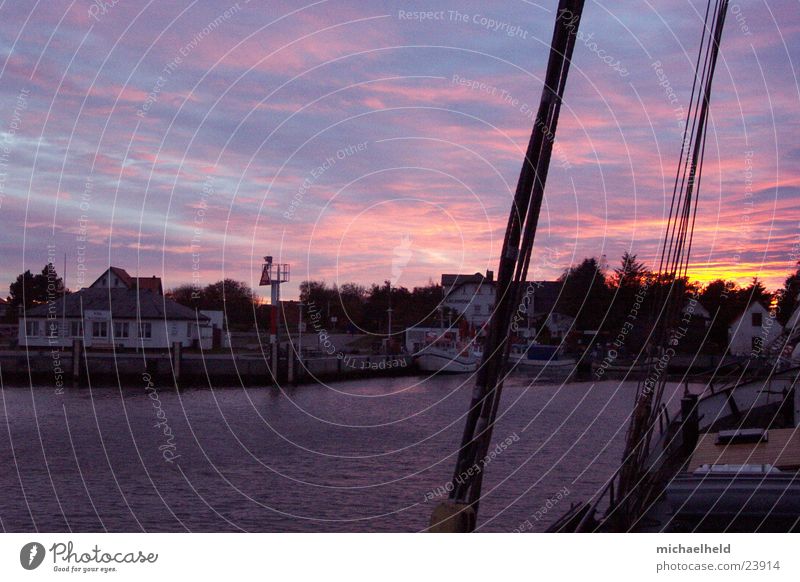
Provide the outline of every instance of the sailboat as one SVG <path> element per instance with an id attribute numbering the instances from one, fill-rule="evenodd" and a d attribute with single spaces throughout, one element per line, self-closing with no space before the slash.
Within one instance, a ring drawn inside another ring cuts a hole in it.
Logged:
<path id="1" fill-rule="evenodd" d="M 703 380 L 701 390 L 690 390 L 686 384 L 679 411 L 670 419 L 670 409 L 663 400 L 666 374 L 656 379 L 656 367 L 671 357 L 684 329 L 679 318 L 680 294 L 667 292 L 660 303 L 662 312 L 653 346 L 659 356 L 639 385 L 621 466 L 592 499 L 574 506 L 548 529 L 552 531 L 761 532 L 787 532 L 800 530 L 800 395 L 797 388 L 800 368 L 781 369 L 779 357 L 722 374 L 720 370 Z M 662 251 L 660 275 L 675 282 L 686 276 L 697 204 L 713 76 L 728 4 L 727 0 L 709 1 L 696 68 L 697 74 L 685 131 L 685 151 L 681 152 L 673 198 L 673 206 Z M 799 338 L 792 329 L 771 352 L 786 353 Z"/>
<path id="2" fill-rule="evenodd" d="M 648 372 L 639 382 L 621 466 L 593 498 L 575 505 L 552 525 L 548 531 L 798 531 L 800 520 L 800 442 L 797 429 L 800 418 L 800 400 L 797 387 L 800 368 L 743 371 L 723 386 L 715 376 L 708 380 L 700 394 L 690 391 L 687 382 L 679 413 L 672 416 L 663 399 L 667 378 L 665 370 L 681 338 L 681 282 L 686 280 L 696 215 L 712 84 L 729 0 L 709 0 L 695 69 L 696 73 L 658 271 L 659 287 L 657 323 L 645 353 Z M 497 289 L 498 298 L 465 425 L 449 499 L 432 512 L 429 532 L 470 532 L 476 528 L 485 456 L 492 434 L 509 359 L 514 313 L 526 294 L 525 284 L 563 93 L 583 5 L 581 0 L 560 0 L 542 97 L 517 188 L 501 255 Z"/>

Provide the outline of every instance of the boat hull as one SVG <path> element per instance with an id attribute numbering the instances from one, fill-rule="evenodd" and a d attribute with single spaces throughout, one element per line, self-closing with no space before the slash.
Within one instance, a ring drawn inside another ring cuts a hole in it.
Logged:
<path id="1" fill-rule="evenodd" d="M 471 373 L 477 371 L 477 363 L 475 358 L 467 356 L 450 354 L 445 352 L 431 351 L 426 351 L 415 356 L 414 360 L 419 370 L 423 372 L 456 374 L 459 373 Z"/>
<path id="2" fill-rule="evenodd" d="M 512 355 L 509 360 L 509 365 L 510 369 L 516 372 L 527 375 L 532 375 L 542 380 L 553 381 L 567 381 L 573 374 L 576 368 L 576 361 L 573 359 L 555 359 L 547 360 L 526 358 Z"/>
<path id="3" fill-rule="evenodd" d="M 797 526 L 800 515 L 800 483 L 796 474 L 772 473 L 754 475 L 728 474 L 704 475 L 686 474 L 676 477 L 667 487 L 666 496 L 673 513 L 672 522 L 673 529 L 685 529 L 693 531 L 790 531 Z"/>

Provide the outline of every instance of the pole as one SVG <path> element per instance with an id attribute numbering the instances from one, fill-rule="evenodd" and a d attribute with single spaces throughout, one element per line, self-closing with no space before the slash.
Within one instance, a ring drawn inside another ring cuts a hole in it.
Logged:
<path id="1" fill-rule="evenodd" d="M 275 382 L 279 384 L 279 329 L 280 305 L 279 307 L 280 296 L 279 281 L 272 281 L 271 288 L 271 309 L 272 313 L 271 322 L 271 332 L 272 352 L 271 356 L 272 364 L 272 372 Z"/>
<path id="2" fill-rule="evenodd" d="M 495 311 L 490 321 L 489 331 L 464 431 L 454 474 L 450 499 L 434 510 L 429 531 L 472 531 L 476 524 L 484 465 L 499 404 L 508 354 L 512 315 L 517 311 L 531 256 L 565 85 L 585 0 L 560 0 L 554 28 L 544 85 L 536 118 L 520 174 L 509 218 L 498 271 Z"/>
<path id="3" fill-rule="evenodd" d="M 64 253 L 64 269 L 63 273 L 62 294 L 62 332 L 64 335 L 64 337 L 69 337 L 68 331 L 66 327 L 66 292 L 67 272 L 66 274 L 67 266 L 67 255 L 68 254 Z M 63 344 L 66 348 L 66 344 L 62 342 L 62 346 Z"/>
<path id="4" fill-rule="evenodd" d="M 304 304 L 302 302 L 298 302 L 299 317 L 298 324 L 298 364 L 299 364 L 297 373 L 298 379 L 303 369 L 302 346 L 303 322 L 303 308 Z"/>
<path id="5" fill-rule="evenodd" d="M 302 337 L 303 329 L 302 331 L 303 319 L 303 308 L 304 304 L 300 301 L 298 304 L 299 313 L 298 328 L 298 353 L 302 359 Z"/>

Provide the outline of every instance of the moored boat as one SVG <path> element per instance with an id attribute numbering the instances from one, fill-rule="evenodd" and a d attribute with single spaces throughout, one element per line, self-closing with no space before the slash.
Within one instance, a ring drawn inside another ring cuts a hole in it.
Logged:
<path id="1" fill-rule="evenodd" d="M 455 346 L 449 348 L 433 345 L 429 345 L 424 348 L 413 356 L 415 363 L 420 371 L 432 373 L 471 373 L 477 371 L 477 359 L 468 347 L 462 350 L 458 350 Z"/>
<path id="2" fill-rule="evenodd" d="M 787 532 L 800 530 L 800 433 L 797 429 L 800 418 L 800 396 L 796 387 L 800 374 L 800 367 L 720 387 L 708 384 L 701 394 L 685 394 L 681 402 L 681 412 L 671 420 L 665 408 L 662 414 L 663 422 L 654 428 L 654 442 L 644 464 L 648 469 L 624 495 L 613 487 L 614 480 L 590 503 L 577 506 L 552 526 L 549 531 L 645 531 L 668 532 L 694 531 L 703 532 Z M 600 499 L 607 496 L 609 501 L 606 510 L 599 512 Z"/>
<path id="3" fill-rule="evenodd" d="M 564 356 L 563 351 L 559 346 L 545 345 L 533 343 L 529 344 L 513 344 L 509 356 L 509 369 L 515 371 L 530 375 L 534 375 L 538 378 L 550 381 L 567 381 L 575 371 L 576 362 L 574 358 Z"/>

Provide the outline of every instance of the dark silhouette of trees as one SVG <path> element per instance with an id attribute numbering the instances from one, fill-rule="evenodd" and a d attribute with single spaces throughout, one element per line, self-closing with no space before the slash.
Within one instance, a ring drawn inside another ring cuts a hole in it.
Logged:
<path id="1" fill-rule="evenodd" d="M 577 329 L 598 329 L 608 312 L 612 295 L 611 290 L 604 274 L 596 258 L 585 258 L 581 263 L 566 269 L 559 279 L 563 284 L 561 296 L 556 307 L 556 311 L 574 317 Z"/>
<path id="2" fill-rule="evenodd" d="M 442 299 L 442 286 L 433 283 L 410 290 L 405 287 L 391 286 L 387 280 L 382 285 L 374 284 L 369 288 L 353 283 L 345 283 L 338 287 L 334 284 L 329 286 L 323 281 L 303 281 L 300 286 L 300 300 L 308 305 L 314 305 L 317 312 L 321 313 L 324 327 L 328 330 L 349 331 L 363 330 L 371 333 L 384 334 L 388 332 L 389 306 L 392 310 L 392 329 L 396 331 L 419 324 L 438 325 L 439 321 L 438 309 Z M 306 309 L 306 322 L 310 321 L 311 310 Z M 335 324 L 331 318 L 336 318 Z"/>
<path id="3" fill-rule="evenodd" d="M 52 264 L 48 262 L 39 274 L 33 275 L 29 269 L 19 275 L 9 288 L 10 293 L 9 302 L 12 306 L 17 307 L 21 306 L 26 309 L 38 304 L 42 304 L 50 300 L 56 300 L 66 293 L 63 281 Z"/>
<path id="4" fill-rule="evenodd" d="M 637 255 L 625 251 L 621 258 L 620 266 L 614 269 L 614 274 L 610 282 L 614 286 L 618 288 L 631 288 L 638 287 L 651 278 L 652 274 L 643 263 L 637 260 Z"/>
<path id="5" fill-rule="evenodd" d="M 800 296 L 800 268 L 798 268 L 794 273 L 788 276 L 785 280 L 783 288 L 776 293 L 777 297 L 777 319 L 783 326 L 787 323 L 792 314 L 797 308 L 800 303 L 797 298 Z M 798 267 L 800 267 L 799 261 Z"/>
<path id="6" fill-rule="evenodd" d="M 256 295 L 246 283 L 230 279 L 225 279 L 208 285 L 200 290 L 191 285 L 183 285 L 168 291 L 166 296 L 180 304 L 199 310 L 214 310 L 223 311 L 229 326 L 241 327 L 245 328 L 253 325 L 257 321 L 256 313 L 261 314 L 263 310 L 258 310 L 258 304 Z M 258 323 L 267 325 L 268 321 L 261 321 L 262 317 L 258 317 Z"/>
<path id="7" fill-rule="evenodd" d="M 773 296 L 765 287 L 758 277 L 754 277 L 750 285 L 740 290 L 739 295 L 739 307 L 743 308 L 756 301 L 762 303 L 765 307 L 769 307 Z"/>

